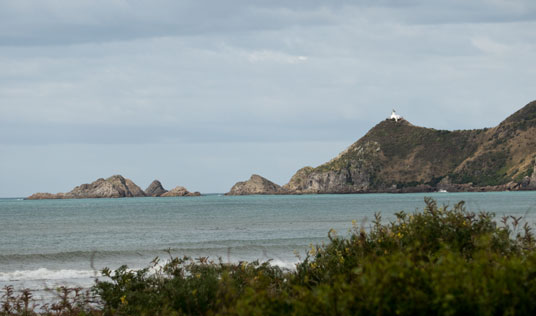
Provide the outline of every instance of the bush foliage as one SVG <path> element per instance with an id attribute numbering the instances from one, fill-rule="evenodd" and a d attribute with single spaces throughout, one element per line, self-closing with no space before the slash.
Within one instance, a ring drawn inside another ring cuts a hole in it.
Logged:
<path id="1" fill-rule="evenodd" d="M 424 211 L 411 214 L 398 212 L 394 221 L 383 225 L 379 214 L 368 228 L 355 222 L 349 237 L 341 238 L 333 231 L 329 232 L 329 244 L 312 246 L 306 256 L 292 271 L 284 270 L 267 262 L 230 264 L 206 259 L 174 258 L 160 266 L 157 258 L 149 268 L 133 271 L 124 266 L 114 271 L 106 270 L 102 272 L 110 278 L 105 281 L 98 281 L 91 291 L 101 301 L 92 308 L 83 307 L 63 314 L 124 315 L 385 315 L 472 314 L 493 315 L 536 314 L 536 243 L 530 225 L 520 225 L 520 218 L 504 217 L 497 223 L 493 214 L 482 212 L 477 214 L 466 211 L 462 201 L 453 207 L 439 206 L 434 200 L 425 199 L 426 205 Z M 2 315 L 9 315 L 9 304 L 5 304 Z"/>

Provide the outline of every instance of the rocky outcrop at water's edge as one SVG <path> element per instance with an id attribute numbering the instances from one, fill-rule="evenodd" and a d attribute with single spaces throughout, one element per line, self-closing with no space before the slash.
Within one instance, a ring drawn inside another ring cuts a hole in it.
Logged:
<path id="1" fill-rule="evenodd" d="M 178 186 L 173 189 L 159 196 L 164 197 L 173 197 L 192 196 L 201 196 L 200 192 L 190 192 L 185 188 L 181 186 Z"/>
<path id="2" fill-rule="evenodd" d="M 284 194 L 283 189 L 278 185 L 258 175 L 253 174 L 249 180 L 241 182 L 236 183 L 226 195 L 242 195 L 265 194 Z"/>
<path id="3" fill-rule="evenodd" d="M 55 194 L 49 193 L 36 193 L 26 198 L 30 200 L 49 199 L 71 199 L 94 198 L 112 198 L 135 197 L 142 197 L 149 196 L 153 197 L 164 196 L 197 196 L 202 195 L 198 192 L 190 192 L 183 187 L 177 187 L 170 191 L 165 190 L 162 185 L 158 180 L 153 181 L 149 187 L 144 191 L 132 181 L 120 175 L 115 175 L 106 179 L 101 178 L 89 184 L 83 184 L 66 193 L 59 193 Z"/>
<path id="4" fill-rule="evenodd" d="M 161 196 L 161 195 L 167 193 L 165 192 L 169 192 L 165 189 L 164 189 L 160 181 L 156 180 L 155 180 L 146 188 L 145 192 L 146 196 L 155 197 Z"/>
<path id="5" fill-rule="evenodd" d="M 32 195 L 27 199 L 69 199 L 92 198 L 110 198 L 133 197 L 141 197 L 145 196 L 144 191 L 129 179 L 124 178 L 120 175 L 115 175 L 106 179 L 100 178 L 89 184 L 83 184 L 66 193 L 51 194 L 49 193 L 37 193 Z"/>

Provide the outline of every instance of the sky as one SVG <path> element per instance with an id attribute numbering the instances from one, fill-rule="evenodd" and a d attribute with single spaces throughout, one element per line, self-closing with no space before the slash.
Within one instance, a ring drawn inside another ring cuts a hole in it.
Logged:
<path id="1" fill-rule="evenodd" d="M 316 166 L 331 159 L 395 110 L 414 125 L 451 130 L 491 127 L 536 98 L 536 1 L 532 0 L 357 0 L 230 1 L 178 0 L 0 0 L 0 197 L 24 197 L 36 192 L 67 192 L 77 185 L 116 174 L 124 175 L 145 189 L 153 179 L 159 179 L 168 190 L 178 185 L 205 193 L 227 192 L 235 182 L 245 180 L 254 172 L 282 185 L 299 169 L 307 165 Z"/>

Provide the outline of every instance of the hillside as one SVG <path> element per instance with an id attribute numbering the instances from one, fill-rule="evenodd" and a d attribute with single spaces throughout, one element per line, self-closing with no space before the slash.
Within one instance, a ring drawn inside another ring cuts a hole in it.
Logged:
<path id="1" fill-rule="evenodd" d="M 415 126 L 403 119 L 398 121 L 387 119 L 376 125 L 364 136 L 332 160 L 315 168 L 307 167 L 300 169 L 283 188 L 288 193 L 343 193 L 366 192 L 407 192 L 430 191 L 445 189 L 452 191 L 536 189 L 536 176 L 533 172 L 535 166 L 536 150 L 536 100 L 523 107 L 494 128 L 456 131 L 439 130 Z"/>

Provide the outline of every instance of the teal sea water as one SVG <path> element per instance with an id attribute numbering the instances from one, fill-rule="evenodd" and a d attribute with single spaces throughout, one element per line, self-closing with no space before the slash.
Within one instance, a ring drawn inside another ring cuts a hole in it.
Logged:
<path id="1" fill-rule="evenodd" d="M 291 269 L 297 261 L 296 251 L 303 256 L 309 245 L 327 241 L 327 232 L 333 228 L 341 235 L 348 233 L 353 219 L 368 226 L 375 213 L 380 211 L 385 222 L 393 218 L 393 213 L 403 210 L 410 212 L 424 208 L 424 196 L 434 197 L 441 204 L 453 205 L 461 200 L 466 201 L 467 210 L 496 212 L 498 218 L 503 215 L 524 216 L 530 224 L 536 223 L 536 192 L 490 192 L 482 193 L 373 194 L 338 195 L 264 196 L 234 196 L 210 195 L 199 197 L 59 200 L 44 200 L 0 199 L 0 288 L 10 283 L 17 288 L 29 288 L 38 291 L 63 285 L 89 287 L 103 267 L 117 268 L 124 263 L 133 268 L 146 267 L 156 256 L 168 258 L 167 249 L 175 256 L 208 256 L 214 259 L 221 257 L 224 262 L 234 262 L 272 259 L 272 263 Z"/>

